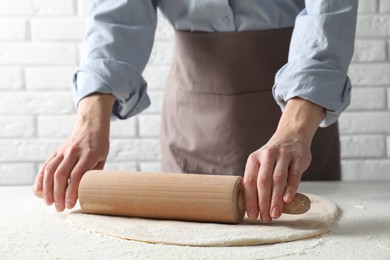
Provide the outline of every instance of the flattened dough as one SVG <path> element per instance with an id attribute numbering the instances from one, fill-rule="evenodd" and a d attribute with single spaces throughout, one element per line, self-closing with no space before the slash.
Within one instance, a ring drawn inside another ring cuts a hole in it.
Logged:
<path id="1" fill-rule="evenodd" d="M 238 225 L 232 224 L 199 223 L 193 222 L 161 220 L 119 217 L 84 214 L 79 211 L 75 211 L 69 214 L 67 218 L 67 223 L 78 228 L 102 234 L 129 240 L 151 243 L 174 245 L 193 246 L 244 246 L 284 242 L 314 237 L 329 232 L 338 214 L 337 206 L 330 201 L 316 195 L 305 194 L 311 199 L 311 208 L 307 213 L 300 215 L 291 215 L 283 214 L 281 218 L 275 220 L 270 224 L 262 224 L 259 220 L 253 221 L 245 219 L 243 223 Z"/>

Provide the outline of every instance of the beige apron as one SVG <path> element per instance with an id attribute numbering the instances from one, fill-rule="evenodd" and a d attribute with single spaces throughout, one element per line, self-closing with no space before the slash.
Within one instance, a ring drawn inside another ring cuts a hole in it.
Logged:
<path id="1" fill-rule="evenodd" d="M 163 109 L 161 131 L 162 170 L 168 172 L 176 172 L 233 175 L 243 175 L 248 155 L 265 144 L 273 134 L 276 129 L 281 113 L 272 95 L 272 89 L 275 74 L 287 61 L 292 28 L 272 30 L 249 32 L 224 32 L 210 33 L 177 31 L 175 38 L 175 49 L 171 71 L 168 77 Z M 302 179 L 319 180 L 340 180 L 340 161 L 338 128 L 335 124 L 327 128 L 318 130 L 314 138 L 312 148 L 312 163 Z"/>

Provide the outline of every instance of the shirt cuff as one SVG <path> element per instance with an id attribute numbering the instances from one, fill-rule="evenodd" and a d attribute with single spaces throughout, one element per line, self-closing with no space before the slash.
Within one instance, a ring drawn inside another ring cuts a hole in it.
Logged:
<path id="1" fill-rule="evenodd" d="M 75 73 L 73 78 L 72 91 L 74 103 L 76 107 L 76 109 L 81 99 L 93 93 L 102 93 L 114 95 L 116 99 L 113 108 L 112 114 L 115 118 L 122 119 L 126 119 L 139 113 L 146 109 L 151 103 L 146 91 L 148 85 L 141 75 L 133 69 L 131 65 L 118 64 L 113 61 L 94 61 L 89 64 L 81 66 Z"/>
<path id="2" fill-rule="evenodd" d="M 341 113 L 347 108 L 350 103 L 351 93 L 351 83 L 347 75 L 342 71 L 328 64 L 311 59 L 291 61 L 281 68 L 276 75 L 275 84 L 273 87 L 273 95 L 276 101 L 283 111 L 288 100 L 295 97 L 299 97 L 317 104 L 326 109 L 326 115 L 320 123 L 319 127 L 326 127 L 336 122 Z"/>

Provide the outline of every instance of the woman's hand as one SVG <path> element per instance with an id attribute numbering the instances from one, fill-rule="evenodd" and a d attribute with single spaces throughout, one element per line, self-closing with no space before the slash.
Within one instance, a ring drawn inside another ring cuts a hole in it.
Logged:
<path id="1" fill-rule="evenodd" d="M 67 208 L 73 208 L 78 198 L 78 189 L 81 178 L 86 171 L 93 169 L 103 169 L 109 150 L 109 139 L 110 115 L 115 98 L 111 95 L 103 94 L 93 94 L 80 101 L 78 108 L 78 112 L 75 127 L 73 132 L 65 141 L 46 161 L 42 166 L 36 178 L 33 188 L 34 192 L 38 194 L 42 194 L 44 200 L 47 205 L 55 204 L 56 210 L 60 212 Z"/>
<path id="2" fill-rule="evenodd" d="M 299 98 L 295 98 L 288 101 L 284 112 L 279 122 L 278 128 L 268 143 L 250 155 L 247 161 L 244 177 L 244 192 L 247 214 L 250 219 L 255 219 L 260 215 L 261 220 L 265 223 L 269 223 L 273 219 L 279 218 L 282 213 L 284 203 L 288 203 L 292 201 L 296 193 L 303 173 L 308 167 L 311 161 L 311 154 L 310 149 L 312 139 L 317 128 L 324 115 L 324 109 L 317 105 L 308 101 Z"/>

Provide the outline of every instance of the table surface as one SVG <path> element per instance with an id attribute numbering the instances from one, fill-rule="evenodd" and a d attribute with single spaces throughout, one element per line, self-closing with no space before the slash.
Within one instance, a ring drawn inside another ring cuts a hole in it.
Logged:
<path id="1" fill-rule="evenodd" d="M 56 213 L 54 207 L 46 207 L 42 201 L 33 196 L 30 187 L 0 187 L 0 259 L 7 259 L 225 259 L 360 259 L 390 259 L 390 182 L 302 182 L 300 188 L 300 192 L 316 194 L 329 199 L 338 205 L 340 212 L 339 218 L 330 232 L 319 237 L 279 244 L 242 247 L 220 247 L 214 248 L 164 245 L 140 243 L 97 234 L 85 231 L 66 225 L 65 219 L 70 210 L 63 213 Z"/>

